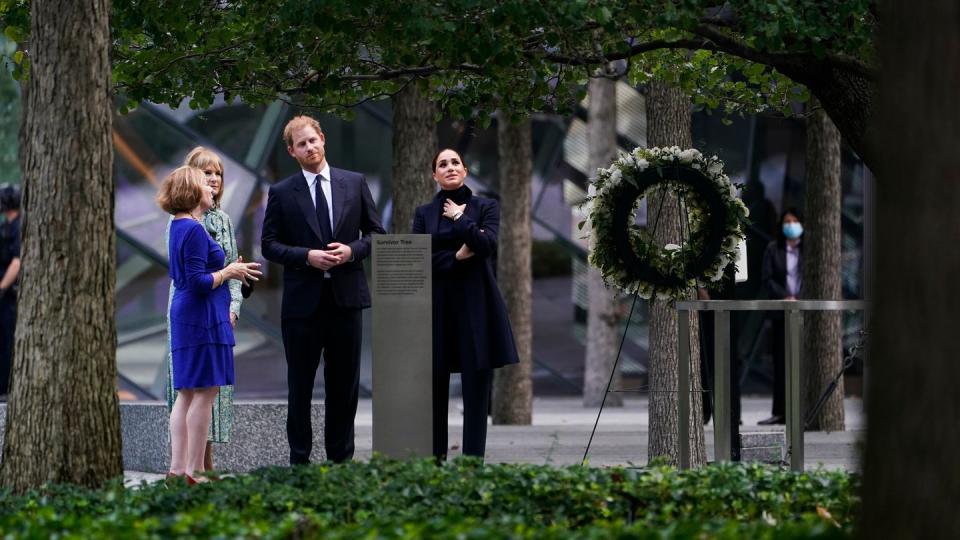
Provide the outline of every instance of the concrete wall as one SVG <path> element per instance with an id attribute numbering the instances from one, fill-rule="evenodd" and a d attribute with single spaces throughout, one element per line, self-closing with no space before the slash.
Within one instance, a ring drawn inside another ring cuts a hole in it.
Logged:
<path id="1" fill-rule="evenodd" d="M 287 403 L 279 401 L 235 401 L 233 409 L 233 427 L 230 443 L 213 444 L 215 470 L 227 472 L 243 472 L 267 466 L 289 464 L 289 450 L 286 434 Z M 122 402 L 120 405 L 124 470 L 160 473 L 168 471 L 170 453 L 168 423 L 169 417 L 165 402 Z M 323 439 L 324 413 L 323 403 L 314 403 L 312 407 L 313 443 L 312 462 L 325 460 Z M 0 403 L 0 426 L 5 425 L 6 403 Z M 3 442 L 4 431 L 0 428 L 0 450 Z"/>

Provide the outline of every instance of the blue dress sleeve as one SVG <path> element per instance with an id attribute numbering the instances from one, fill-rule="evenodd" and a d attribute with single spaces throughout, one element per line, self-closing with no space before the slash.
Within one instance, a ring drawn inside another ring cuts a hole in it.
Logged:
<path id="1" fill-rule="evenodd" d="M 186 232 L 181 250 L 184 265 L 186 288 L 192 292 L 205 295 L 210 293 L 212 289 L 213 277 L 206 269 L 209 250 L 208 244 L 209 239 L 204 228 L 198 224 Z"/>

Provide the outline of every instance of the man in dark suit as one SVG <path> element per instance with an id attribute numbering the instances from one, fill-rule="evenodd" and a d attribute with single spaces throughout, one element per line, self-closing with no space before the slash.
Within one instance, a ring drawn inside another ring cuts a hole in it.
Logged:
<path id="1" fill-rule="evenodd" d="M 358 173 L 330 167 L 325 158 L 325 137 L 317 121 L 309 116 L 296 116 L 285 126 L 284 137 L 288 152 L 302 166 L 300 172 L 271 186 L 264 218 L 261 247 L 264 258 L 284 266 L 284 284 L 281 324 L 288 371 L 288 410 L 287 429 L 291 465 L 308 463 L 313 445 L 310 412 L 314 381 L 322 353 L 324 358 L 325 410 L 324 436 L 327 459 L 336 462 L 350 461 L 354 452 L 354 423 L 358 400 L 362 322 L 361 310 L 370 306 L 370 297 L 361 261 L 370 254 L 370 234 L 384 233 L 376 207 L 364 177 Z"/>

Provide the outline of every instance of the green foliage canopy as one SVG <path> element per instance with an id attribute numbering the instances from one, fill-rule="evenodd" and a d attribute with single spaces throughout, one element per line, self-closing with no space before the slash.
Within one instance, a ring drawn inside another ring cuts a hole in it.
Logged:
<path id="1" fill-rule="evenodd" d="M 585 67 L 596 67 L 612 59 L 636 58 L 630 74 L 641 80 L 658 75 L 708 96 L 724 75 L 739 73 L 763 95 L 781 95 L 775 87 L 783 83 L 762 60 L 772 63 L 806 55 L 866 72 L 872 59 L 872 34 L 877 23 L 872 0 L 748 0 L 723 4 L 700 0 L 670 2 L 590 0 L 558 2 L 447 0 L 443 2 L 382 0 L 310 2 L 283 0 L 245 0 L 223 3 L 206 0 L 128 0 L 115 3 L 112 24 L 114 28 L 115 83 L 134 98 L 177 101 L 192 96 L 199 106 L 209 103 L 214 93 L 223 92 L 252 101 L 272 100 L 278 95 L 299 95 L 321 107 L 341 107 L 353 102 L 394 92 L 409 78 L 437 77 L 432 87 L 453 96 L 471 96 L 476 103 L 522 100 L 532 111 L 548 105 L 559 88 L 582 82 Z M 26 2 L 0 2 L 8 37 L 21 40 L 27 36 Z M 741 102 L 750 98 L 740 91 L 746 85 L 723 86 Z M 480 82 L 494 83 L 484 90 Z M 703 51 L 690 56 L 689 49 Z"/>
<path id="2" fill-rule="evenodd" d="M 806 99 L 810 88 L 830 111 L 834 103 L 827 89 L 843 87 L 835 80 L 850 77 L 872 83 L 875 74 L 872 40 L 879 21 L 873 0 L 741 0 L 726 2 L 702 0 L 566 0 L 562 2 L 519 0 L 407 0 L 331 0 L 317 3 L 298 0 L 240 0 L 224 2 L 205 0 L 117 0 L 112 14 L 114 85 L 130 106 L 142 100 L 178 105 L 186 98 L 195 109 L 211 105 L 217 93 L 253 104 L 280 99 L 349 116 L 351 105 L 392 95 L 408 84 L 418 84 L 452 116 L 470 117 L 501 109 L 516 115 L 536 111 L 565 112 L 585 94 L 585 81 L 613 63 L 610 75 L 628 74 L 634 84 L 659 79 L 682 87 L 699 106 L 731 113 L 775 110 L 790 115 L 792 103 Z M 0 14 L 6 35 L 26 44 L 27 56 L 16 59 L 19 66 L 29 61 L 27 1 L 0 0 Z M 870 93 L 853 97 L 855 125 L 834 118 L 845 135 L 859 140 L 870 104 Z"/>

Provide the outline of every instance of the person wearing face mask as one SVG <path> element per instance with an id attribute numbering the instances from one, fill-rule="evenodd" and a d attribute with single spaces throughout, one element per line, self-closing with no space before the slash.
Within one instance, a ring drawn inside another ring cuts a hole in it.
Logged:
<path id="1" fill-rule="evenodd" d="M 203 170 L 205 181 L 213 191 L 213 205 L 202 213 L 202 224 L 209 234 L 223 250 L 227 264 L 243 260 L 239 255 L 233 225 L 229 215 L 219 206 L 224 190 L 224 169 L 223 162 L 217 154 L 202 146 L 198 146 L 189 152 L 184 161 L 184 165 Z M 212 443 L 229 443 L 232 427 L 233 385 L 223 385 L 217 394 L 213 404 L 210 429 L 204 451 L 204 470 L 209 471 L 214 469 L 212 450 Z M 230 293 L 229 317 L 232 328 L 236 328 L 242 301 L 241 284 L 240 280 L 229 280 L 227 286 Z M 172 411 L 176 399 L 177 393 L 173 386 L 173 378 L 172 364 L 168 355 L 166 395 L 168 409 Z M 173 299 L 174 287 L 171 286 L 169 300 Z M 165 238 L 169 239 L 170 223 L 168 224 Z"/>
<path id="2" fill-rule="evenodd" d="M 797 209 L 790 207 L 781 214 L 781 227 L 777 239 L 768 245 L 764 255 L 761 275 L 764 288 L 770 299 L 795 300 L 799 298 L 802 287 L 802 217 Z M 785 424 L 785 326 L 783 312 L 775 312 L 771 317 L 771 334 L 774 378 L 773 383 L 773 403 L 771 417 L 760 421 L 759 425 Z"/>
<path id="3" fill-rule="evenodd" d="M 493 369 L 520 362 L 505 305 L 495 279 L 492 262 L 496 257 L 499 222 L 499 208 L 496 200 L 476 197 L 464 183 L 467 172 L 460 155 L 455 150 L 445 149 L 437 153 L 432 162 L 433 177 L 440 189 L 432 201 L 416 209 L 412 233 L 432 234 L 433 315 L 433 454 L 439 461 L 446 458 L 448 443 L 448 427 L 447 423 L 450 373 L 461 373 L 464 412 L 462 454 L 484 457 L 490 392 Z"/>

